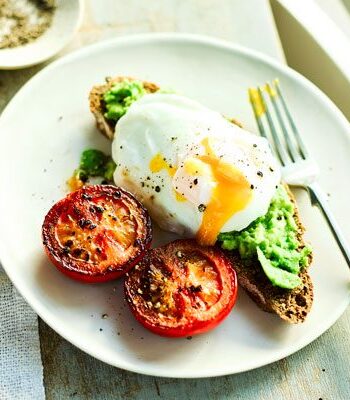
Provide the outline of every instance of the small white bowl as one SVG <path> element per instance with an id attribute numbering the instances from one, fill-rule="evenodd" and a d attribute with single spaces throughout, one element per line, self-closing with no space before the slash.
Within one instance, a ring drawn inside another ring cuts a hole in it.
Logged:
<path id="1" fill-rule="evenodd" d="M 68 44 L 79 27 L 83 16 L 83 0 L 56 0 L 56 6 L 51 25 L 41 36 L 32 42 L 25 45 L 7 49 L 0 49 L 0 69 L 18 69 L 31 66 L 47 60 L 59 52 L 64 47 Z"/>

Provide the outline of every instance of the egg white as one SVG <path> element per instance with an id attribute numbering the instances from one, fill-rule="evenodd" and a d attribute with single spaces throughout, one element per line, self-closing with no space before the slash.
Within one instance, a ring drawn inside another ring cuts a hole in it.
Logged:
<path id="1" fill-rule="evenodd" d="M 218 157 L 227 163 L 231 164 L 243 174 L 252 186 L 252 198 L 245 208 L 231 216 L 222 227 L 221 232 L 245 229 L 252 221 L 266 213 L 281 177 L 277 161 L 272 154 L 266 139 L 254 135 L 229 122 L 220 114 L 207 108 L 196 102 L 185 97 L 173 94 L 153 94 L 145 96 L 133 104 L 125 115 L 117 122 L 112 148 L 112 156 L 117 165 L 114 177 L 115 184 L 130 191 L 143 203 L 159 226 L 163 229 L 187 236 L 194 236 L 201 225 L 203 214 L 199 206 L 208 202 L 216 183 L 209 169 L 205 168 L 195 176 L 185 171 L 186 160 L 205 153 L 201 143 L 204 138 L 209 138 L 213 150 Z M 156 156 L 161 157 L 169 168 L 151 173 L 150 164 Z M 181 194 L 181 202 L 176 192 Z M 169 173 L 170 167 L 173 174 Z"/>

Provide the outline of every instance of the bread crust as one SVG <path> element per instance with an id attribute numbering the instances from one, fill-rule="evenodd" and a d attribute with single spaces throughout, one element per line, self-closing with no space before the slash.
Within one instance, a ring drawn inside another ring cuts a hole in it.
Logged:
<path id="1" fill-rule="evenodd" d="M 258 259 L 252 261 L 251 263 L 243 262 L 237 251 L 226 251 L 226 255 L 230 258 L 237 273 L 239 283 L 262 310 L 267 312 L 274 313 L 287 322 L 294 324 L 304 322 L 311 308 L 313 301 L 313 284 L 306 268 L 301 271 L 299 275 L 303 284 L 293 290 L 283 289 L 272 285 L 263 271 Z M 116 83 L 126 79 L 132 81 L 136 78 L 123 76 L 119 76 L 114 78 L 106 78 L 106 83 L 102 85 L 97 85 L 93 87 L 89 95 L 90 109 L 95 117 L 97 127 L 101 133 L 112 141 L 114 134 L 115 123 L 109 121 L 104 117 L 105 107 L 103 100 L 103 94 L 108 90 Z M 287 185 L 284 185 L 294 206 L 294 219 L 298 227 L 297 236 L 300 246 L 299 250 L 305 247 L 304 234 L 305 229 L 301 222 L 299 213 L 294 196 Z M 149 93 L 155 93 L 160 87 L 153 83 L 147 81 L 143 81 L 144 88 Z M 231 122 L 241 127 L 243 126 L 235 119 L 230 119 Z M 311 263 L 313 254 L 309 254 L 309 266 Z"/>

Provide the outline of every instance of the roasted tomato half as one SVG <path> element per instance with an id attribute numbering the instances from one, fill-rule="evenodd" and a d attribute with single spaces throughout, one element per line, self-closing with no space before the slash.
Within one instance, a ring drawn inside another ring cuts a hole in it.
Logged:
<path id="1" fill-rule="evenodd" d="M 116 279 L 125 273 L 137 263 L 149 247 L 152 239 L 151 220 L 145 208 L 129 193 L 118 187 L 107 185 L 96 185 L 84 187 L 70 194 L 53 206 L 46 216 L 42 228 L 42 235 L 44 247 L 49 258 L 58 269 L 72 278 L 86 282 L 102 282 Z"/>
<path id="2" fill-rule="evenodd" d="M 179 337 L 197 334 L 210 330 L 219 324 L 228 314 L 235 304 L 237 293 L 237 281 L 236 274 L 230 262 L 218 248 L 200 246 L 193 240 L 178 240 L 161 247 L 150 250 L 142 260 L 126 275 L 125 286 L 125 292 L 126 298 L 136 319 L 146 328 L 159 335 L 173 337 Z"/>

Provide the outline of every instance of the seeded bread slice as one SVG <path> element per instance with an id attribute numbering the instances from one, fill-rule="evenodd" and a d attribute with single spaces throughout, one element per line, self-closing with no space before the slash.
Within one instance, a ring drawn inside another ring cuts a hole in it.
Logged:
<path id="1" fill-rule="evenodd" d="M 115 122 L 108 120 L 104 117 L 105 110 L 105 106 L 103 98 L 104 93 L 111 89 L 114 84 L 126 80 L 132 81 L 136 78 L 128 77 L 123 77 L 120 76 L 112 78 L 106 78 L 106 83 L 102 85 L 98 85 L 94 86 L 90 92 L 89 97 L 90 109 L 94 116 L 96 120 L 96 124 L 99 131 L 109 139 L 113 139 L 115 127 Z M 160 89 L 156 84 L 149 82 L 143 80 L 143 86 L 147 93 L 153 93 Z"/>
<path id="2" fill-rule="evenodd" d="M 295 324 L 304 322 L 311 308 L 313 301 L 313 284 L 306 268 L 301 271 L 299 275 L 302 281 L 302 285 L 292 290 L 284 289 L 274 286 L 270 282 L 263 271 L 258 259 L 254 260 L 251 263 L 243 262 L 238 252 L 234 251 L 226 251 L 226 254 L 231 260 L 237 273 L 239 283 L 262 310 L 276 314 L 285 321 Z M 300 244 L 300 250 L 305 247 L 304 234 L 305 229 L 301 222 L 299 214 L 294 196 L 286 184 L 285 186 L 289 196 L 294 205 L 294 219 L 297 223 L 298 229 L 297 237 Z M 309 266 L 311 263 L 313 254 L 309 254 Z"/>
<path id="3" fill-rule="evenodd" d="M 264 273 L 258 259 L 254 260 L 248 264 L 246 260 L 243 262 L 238 252 L 232 251 L 227 251 L 226 254 L 231 260 L 237 273 L 239 283 L 247 292 L 260 308 L 267 312 L 274 313 L 284 320 L 290 323 L 300 323 L 304 321 L 310 310 L 313 302 L 313 285 L 306 268 L 299 275 L 304 284 L 292 290 L 283 289 L 273 286 Z M 115 123 L 109 121 L 104 117 L 105 107 L 103 100 L 103 94 L 108 90 L 116 83 L 126 79 L 131 81 L 136 79 L 129 77 L 117 77 L 113 78 L 106 78 L 106 83 L 102 85 L 98 85 L 93 87 L 89 95 L 90 109 L 95 117 L 97 126 L 100 132 L 108 138 L 113 140 Z M 294 218 L 298 227 L 298 239 L 300 243 L 300 251 L 305 245 L 303 236 L 304 232 L 304 228 L 301 222 L 295 199 L 287 185 L 285 185 L 290 198 L 294 205 Z M 160 89 L 156 84 L 145 81 L 143 83 L 144 87 L 148 93 L 153 93 Z M 231 122 L 240 126 L 242 125 L 235 119 L 230 119 Z M 312 260 L 312 254 L 309 257 L 309 265 Z"/>

